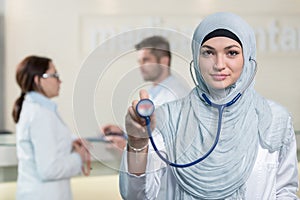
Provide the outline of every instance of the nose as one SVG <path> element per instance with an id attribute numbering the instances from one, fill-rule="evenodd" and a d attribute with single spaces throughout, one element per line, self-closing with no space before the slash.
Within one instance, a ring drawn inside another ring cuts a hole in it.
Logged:
<path id="1" fill-rule="evenodd" d="M 221 56 L 217 56 L 216 61 L 213 66 L 214 70 L 219 71 L 221 71 L 225 69 L 225 65 L 224 58 Z"/>

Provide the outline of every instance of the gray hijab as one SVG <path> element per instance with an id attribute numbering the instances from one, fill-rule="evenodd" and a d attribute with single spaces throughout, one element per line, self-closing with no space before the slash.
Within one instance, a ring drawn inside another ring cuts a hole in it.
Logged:
<path id="1" fill-rule="evenodd" d="M 210 15 L 203 20 L 196 29 L 194 33 L 192 46 L 194 66 L 198 83 L 197 87 L 193 90 L 189 96 L 182 100 L 164 105 L 157 110 L 157 129 L 163 135 L 167 152 L 170 159 L 179 163 L 188 163 L 197 159 L 200 151 L 203 155 L 212 143 L 206 141 L 215 139 L 216 131 L 215 127 L 217 123 L 217 110 L 204 103 L 201 94 L 204 93 L 213 101 L 220 104 L 228 102 L 239 92 L 246 87 L 249 82 L 254 71 L 254 63 L 252 59 L 256 59 L 256 49 L 255 36 L 251 27 L 242 19 L 238 16 L 231 13 L 225 13 L 223 12 Z M 276 151 L 281 149 L 285 130 L 281 129 L 272 130 L 272 112 L 267 101 L 255 92 L 253 81 L 245 91 L 242 96 L 233 106 L 229 107 L 224 111 L 223 116 L 222 130 L 219 141 L 215 149 L 210 156 L 200 163 L 188 168 L 171 168 L 174 174 L 178 183 L 178 188 L 175 195 L 177 199 L 244 199 L 246 187 L 245 184 L 253 168 L 256 158 L 259 144 L 271 152 Z M 198 64 L 200 44 L 205 36 L 216 29 L 225 29 L 230 31 L 238 37 L 242 44 L 244 60 L 243 72 L 235 84 L 227 88 L 219 95 L 218 91 L 214 91 L 206 84 L 201 75 Z M 286 127 L 286 121 L 282 120 L 279 126 Z"/>
<path id="2" fill-rule="evenodd" d="M 251 76 L 254 72 L 254 60 L 256 60 L 256 43 L 254 31 L 252 29 L 245 21 L 238 16 L 231 13 L 216 13 L 205 18 L 199 25 L 194 32 L 192 46 L 194 66 L 196 73 L 197 80 L 199 84 L 198 87 L 201 93 L 205 93 L 215 100 L 222 100 L 218 103 L 224 103 L 231 100 L 238 92 L 245 88 L 248 83 Z M 243 72 L 237 83 L 230 87 L 226 88 L 225 92 L 221 92 L 222 96 L 213 96 L 220 92 L 215 92 L 206 84 L 201 75 L 199 68 L 199 51 L 204 37 L 216 29 L 224 29 L 229 31 L 236 35 L 240 40 L 242 44 L 243 48 L 244 62 Z"/>

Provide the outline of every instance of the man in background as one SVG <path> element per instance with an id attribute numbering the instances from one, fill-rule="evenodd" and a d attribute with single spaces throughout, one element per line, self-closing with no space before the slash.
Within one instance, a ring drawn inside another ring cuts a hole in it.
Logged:
<path id="1" fill-rule="evenodd" d="M 174 76 L 171 72 L 171 58 L 170 45 L 168 41 L 163 37 L 159 36 L 154 36 L 143 39 L 140 43 L 135 45 L 138 55 L 138 62 L 140 66 L 141 73 L 143 77 L 144 81 L 152 82 L 152 87 L 148 91 L 150 98 L 153 102 L 156 107 L 168 102 L 181 98 L 187 95 L 190 90 L 191 90 L 188 85 Z M 106 136 L 106 139 L 111 143 L 114 148 L 118 148 L 119 150 L 123 150 L 127 143 L 126 139 L 126 135 L 120 127 L 116 125 L 109 124 L 102 127 L 103 132 Z"/>

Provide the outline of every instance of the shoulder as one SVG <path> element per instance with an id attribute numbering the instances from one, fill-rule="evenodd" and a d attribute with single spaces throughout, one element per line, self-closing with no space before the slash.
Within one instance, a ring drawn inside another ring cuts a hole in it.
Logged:
<path id="1" fill-rule="evenodd" d="M 183 97 L 187 95 L 191 90 L 191 88 L 187 82 L 187 81 L 182 78 L 171 75 L 168 79 L 168 81 L 166 81 L 166 85 L 176 93 L 179 97 Z"/>
<path id="2" fill-rule="evenodd" d="M 287 136 L 289 138 L 293 132 L 293 128 L 292 119 L 290 112 L 283 106 L 282 105 L 271 100 L 267 100 L 268 103 L 270 107 L 272 115 L 272 119 L 271 128 L 272 132 L 280 132 L 280 130 L 284 132 L 282 137 L 286 139 L 283 140 L 287 140 Z"/>
<path id="3" fill-rule="evenodd" d="M 272 152 L 279 150 L 285 149 L 289 146 L 294 134 L 292 120 L 291 116 L 287 109 L 283 106 L 271 100 L 266 101 L 269 106 L 271 114 L 270 124 L 266 130 L 265 133 L 261 132 L 260 134 L 262 141 L 263 139 L 263 144 L 268 147 L 268 149 Z"/>
<path id="4" fill-rule="evenodd" d="M 44 106 L 38 103 L 39 102 L 32 101 L 25 99 L 24 104 L 23 102 L 22 113 L 25 116 L 23 117 L 33 120 L 41 120 L 46 119 L 44 118 L 50 119 L 55 117 L 55 113 L 51 110 Z"/>
<path id="5" fill-rule="evenodd" d="M 164 118 L 170 115 L 172 115 L 172 117 L 179 115 L 182 111 L 184 109 L 186 109 L 190 107 L 190 103 L 192 94 L 192 92 L 186 96 L 182 98 L 172 101 L 165 103 L 160 106 L 157 107 L 157 109 L 156 113 L 160 116 L 164 116 Z"/>
<path id="6" fill-rule="evenodd" d="M 160 108 L 167 109 L 180 108 L 186 105 L 187 104 L 189 104 L 192 94 L 191 93 L 193 92 L 188 93 L 186 96 L 179 98 L 178 98 L 175 100 L 168 102 L 165 103 L 158 107 Z"/>
<path id="7" fill-rule="evenodd" d="M 290 117 L 290 113 L 285 107 L 278 103 L 274 101 L 267 99 L 267 102 L 271 110 L 273 117 L 273 118 L 275 117 L 288 118 Z"/>

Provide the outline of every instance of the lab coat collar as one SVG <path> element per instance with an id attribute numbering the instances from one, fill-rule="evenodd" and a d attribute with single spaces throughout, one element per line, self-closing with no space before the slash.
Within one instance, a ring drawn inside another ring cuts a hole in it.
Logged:
<path id="1" fill-rule="evenodd" d="M 57 110 L 57 106 L 56 103 L 51 100 L 47 97 L 40 93 L 33 91 L 27 93 L 25 99 L 30 101 L 35 102 L 48 109 L 52 111 L 56 111 Z"/>

